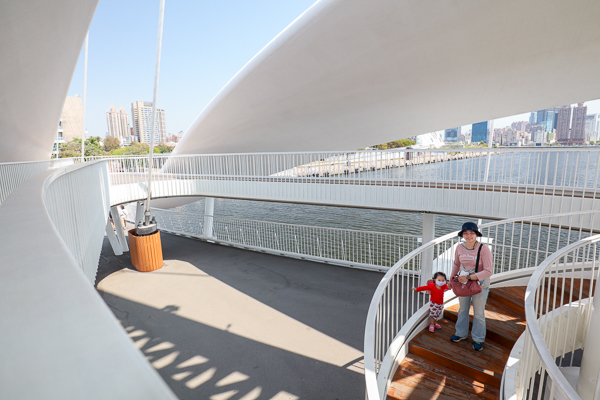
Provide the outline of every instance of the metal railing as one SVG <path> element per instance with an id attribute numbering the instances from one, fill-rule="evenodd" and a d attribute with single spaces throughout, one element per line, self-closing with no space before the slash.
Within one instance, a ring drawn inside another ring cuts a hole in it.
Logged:
<path id="1" fill-rule="evenodd" d="M 528 148 L 508 148 L 482 149 L 448 149 L 415 150 L 411 149 L 354 151 L 279 153 L 258 153 L 199 155 L 155 155 L 152 168 L 173 174 L 243 177 L 287 177 L 365 179 L 478 182 L 518 185 L 536 185 L 556 187 L 597 189 L 599 185 L 600 149 Z M 86 160 L 109 159 L 111 172 L 143 172 L 147 167 L 147 156 L 119 156 L 115 157 L 87 157 Z M 394 168 L 403 168 L 398 172 Z M 489 155 L 489 166 L 486 170 Z"/>
<path id="2" fill-rule="evenodd" d="M 397 150 L 375 151 L 241 154 L 213 155 L 157 155 L 153 160 L 153 194 L 155 198 L 177 196 L 203 196 L 349 206 L 419 211 L 426 209 L 432 212 L 503 219 L 520 216 L 590 210 L 600 206 L 599 180 L 600 150 L 596 149 L 502 149 L 427 150 Z M 147 194 L 146 179 L 149 161 L 142 156 L 108 157 L 112 203 L 117 204 L 143 199 Z"/>
<path id="3" fill-rule="evenodd" d="M 388 271 L 375 292 L 368 313 L 365 331 L 365 372 L 367 400 L 386 399 L 387 381 L 393 371 L 393 362 L 399 350 L 408 338 L 406 324 L 416 311 L 426 303 L 423 299 L 410 288 L 422 284 L 436 271 L 450 272 L 454 262 L 456 246 L 461 242 L 456 231 L 431 241 L 405 256 Z M 592 232 L 581 228 L 585 221 L 593 227 L 597 211 L 590 211 L 553 215 L 547 215 L 513 219 L 490 223 L 481 226 L 482 242 L 489 246 L 492 252 L 495 274 L 534 268 L 559 249 L 587 237 L 591 236 Z"/>
<path id="4" fill-rule="evenodd" d="M 527 323 L 521 360 L 518 368 L 516 394 L 518 399 L 563 398 L 577 400 L 583 399 L 567 380 L 561 371 L 560 367 L 573 367 L 576 350 L 584 349 L 588 327 L 593 308 L 593 301 L 596 283 L 600 273 L 600 234 L 582 240 L 565 247 L 545 260 L 531 277 L 525 297 L 525 310 Z"/>
<path id="5" fill-rule="evenodd" d="M 72 159 L 56 159 L 50 160 L 28 162 L 22 162 L 0 163 L 0 204 L 19 186 L 26 180 L 39 173 L 49 169 L 67 166 L 73 164 L 74 160 Z"/>
<path id="6" fill-rule="evenodd" d="M 292 257 L 300 257 L 316 261 L 368 269 L 385 270 L 392 266 L 402 257 L 417 248 L 420 244 L 417 236 L 366 231 L 288 224 L 196 214 L 170 210 L 152 209 L 161 230 L 216 242 Z M 211 219 L 212 231 L 205 230 L 206 219 Z"/>
<path id="7" fill-rule="evenodd" d="M 45 181 L 43 191 L 44 204 L 52 222 L 69 251 L 89 281 L 93 286 L 95 280 L 110 206 L 108 178 L 106 162 L 97 161 L 92 163 L 78 164 L 66 169 L 57 171 Z"/>

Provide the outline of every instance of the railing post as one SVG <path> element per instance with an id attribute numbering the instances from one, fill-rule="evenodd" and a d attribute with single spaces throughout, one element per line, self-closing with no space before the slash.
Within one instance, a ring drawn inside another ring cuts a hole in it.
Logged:
<path id="1" fill-rule="evenodd" d="M 116 232 L 118 238 L 123 252 L 128 252 L 129 250 L 127 240 L 124 234 L 124 229 L 119 212 L 119 206 L 111 206 L 111 212 Z"/>
<path id="2" fill-rule="evenodd" d="M 423 216 L 422 243 L 423 246 L 435 238 L 435 218 L 436 214 L 428 213 L 424 213 Z M 421 279 L 421 285 L 426 284 L 427 280 L 431 279 L 430 277 L 434 271 L 431 271 L 433 263 L 433 254 L 434 256 L 433 248 L 424 251 L 422 258 L 421 273 L 420 281 Z"/>
<path id="3" fill-rule="evenodd" d="M 113 228 L 109 217 L 109 219 L 107 219 L 106 231 L 107 237 L 115 255 L 118 256 L 123 254 L 123 251 L 121 245 L 118 240 L 115 234 L 115 232 Z"/>
<path id="4" fill-rule="evenodd" d="M 214 198 L 208 197 L 205 200 L 205 213 L 204 220 L 203 235 L 206 237 L 214 237 L 213 227 L 214 217 L 213 219 L 214 211 Z"/>
<path id="5" fill-rule="evenodd" d="M 576 390 L 581 397 L 585 400 L 591 400 L 596 399 L 595 395 L 599 381 L 598 381 L 600 370 L 600 346 L 597 345 L 597 336 L 600 329 L 600 296 L 594 296 L 592 310 L 584 347 L 584 350 Z"/>

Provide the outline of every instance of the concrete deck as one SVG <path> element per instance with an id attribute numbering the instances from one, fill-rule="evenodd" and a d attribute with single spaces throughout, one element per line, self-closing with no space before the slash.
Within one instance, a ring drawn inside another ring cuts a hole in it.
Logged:
<path id="1" fill-rule="evenodd" d="M 241 250 L 162 233 L 165 266 L 160 270 L 149 273 L 140 273 L 130 268 L 129 253 L 116 257 L 105 239 L 97 282 L 99 292 L 133 340 L 180 399 L 246 400 L 255 399 L 315 399 L 364 400 L 364 377 L 362 370 L 364 325 L 370 300 L 377 285 L 382 277 L 380 273 L 357 270 Z"/>

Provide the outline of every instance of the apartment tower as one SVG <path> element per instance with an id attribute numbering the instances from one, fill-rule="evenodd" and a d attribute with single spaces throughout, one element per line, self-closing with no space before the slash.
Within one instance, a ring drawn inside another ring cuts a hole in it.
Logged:
<path id="1" fill-rule="evenodd" d="M 137 101 L 132 104 L 132 113 L 134 136 L 139 137 L 139 141 L 143 143 L 150 143 L 152 124 L 152 102 Z M 167 134 L 165 117 L 165 113 L 164 109 L 156 109 L 156 128 L 154 134 L 154 144 L 157 145 L 166 138 Z"/>
<path id="2" fill-rule="evenodd" d="M 556 140 L 560 143 L 565 143 L 565 144 L 569 142 L 569 135 L 571 115 L 571 107 L 568 105 L 566 105 L 561 107 L 558 111 L 557 126 L 557 136 Z"/>
<path id="3" fill-rule="evenodd" d="M 572 119 L 570 139 L 570 143 L 577 144 L 582 144 L 586 142 L 586 137 L 585 128 L 587 112 L 587 106 L 584 106 L 583 103 L 578 103 L 577 107 L 573 107 L 573 114 Z"/>
<path id="4" fill-rule="evenodd" d="M 122 107 L 118 112 L 113 105 L 106 113 L 107 117 L 108 136 L 112 136 L 118 138 L 122 145 L 127 145 L 131 144 L 132 140 L 129 121 L 129 116 Z"/>

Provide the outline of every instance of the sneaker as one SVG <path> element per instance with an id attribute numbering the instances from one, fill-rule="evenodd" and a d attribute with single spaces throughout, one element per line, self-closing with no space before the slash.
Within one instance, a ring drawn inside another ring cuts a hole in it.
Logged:
<path id="1" fill-rule="evenodd" d="M 442 328 L 440 324 L 438 323 L 437 323 L 434 325 L 436 329 L 441 329 Z"/>
<path id="2" fill-rule="evenodd" d="M 475 342 L 474 341 L 473 348 L 475 351 L 479 351 L 483 350 L 483 342 Z"/>
<path id="3" fill-rule="evenodd" d="M 429 328 L 429 332 L 434 333 L 435 331 L 435 327 L 434 325 L 430 325 Z"/>
<path id="4" fill-rule="evenodd" d="M 452 335 L 450 339 L 451 341 L 456 343 L 457 342 L 461 341 L 462 340 L 467 338 L 465 337 L 460 337 L 456 335 Z"/>

